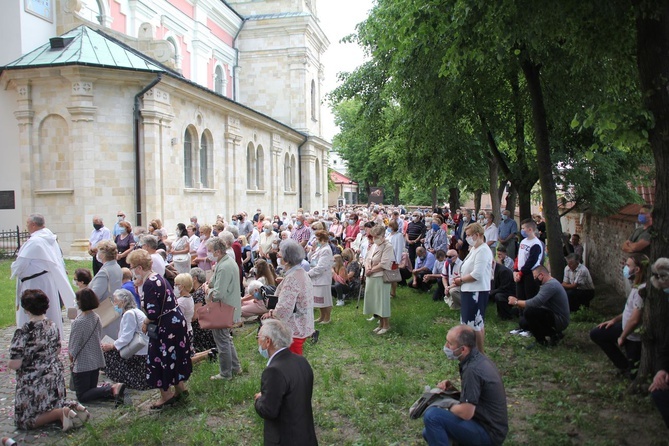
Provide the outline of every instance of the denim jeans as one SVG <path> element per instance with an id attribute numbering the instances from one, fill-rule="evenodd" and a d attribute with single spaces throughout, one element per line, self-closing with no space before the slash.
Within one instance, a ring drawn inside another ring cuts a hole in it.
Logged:
<path id="1" fill-rule="evenodd" d="M 451 440 L 459 444 L 474 445 L 492 445 L 491 439 L 486 431 L 478 422 L 471 420 L 465 420 L 453 414 L 448 410 L 436 407 L 431 407 L 426 410 L 423 416 L 424 425 L 423 436 L 429 446 L 449 446 Z"/>
<path id="2" fill-rule="evenodd" d="M 99 369 L 74 373 L 73 377 L 75 386 L 76 395 L 79 402 L 83 403 L 95 400 L 113 398 L 114 396 L 111 384 L 104 384 L 98 387 Z"/>
<path id="3" fill-rule="evenodd" d="M 237 354 L 231 335 L 231 329 L 211 329 L 218 352 L 219 364 L 219 371 L 220 375 L 226 378 L 232 378 L 233 374 L 241 369 Z"/>

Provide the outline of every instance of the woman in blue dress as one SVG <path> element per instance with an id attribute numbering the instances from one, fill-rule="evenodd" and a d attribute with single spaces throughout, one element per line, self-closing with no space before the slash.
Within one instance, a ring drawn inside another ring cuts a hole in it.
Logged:
<path id="1" fill-rule="evenodd" d="M 157 339 L 150 338 L 149 342 L 147 362 L 147 383 L 151 387 L 160 389 L 161 395 L 160 400 L 151 406 L 151 410 L 160 410 L 165 406 L 172 405 L 182 398 L 188 395 L 185 385 L 192 371 L 192 364 L 190 356 L 190 343 L 187 333 L 187 326 L 186 321 L 180 309 L 171 287 L 163 277 L 151 270 L 152 260 L 147 251 L 139 249 L 132 252 L 128 257 L 128 262 L 135 278 L 135 283 L 142 298 L 145 312 L 147 316 L 143 323 L 142 329 L 146 334 L 149 323 L 158 325 Z"/>

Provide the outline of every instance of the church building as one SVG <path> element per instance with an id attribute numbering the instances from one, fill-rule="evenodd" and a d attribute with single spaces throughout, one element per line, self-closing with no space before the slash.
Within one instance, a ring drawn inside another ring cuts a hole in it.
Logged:
<path id="1" fill-rule="evenodd" d="M 85 251 L 94 216 L 100 215 L 111 228 L 118 210 L 124 210 L 131 224 L 145 226 L 155 217 L 162 220 L 169 231 L 195 214 L 201 222 L 213 222 L 218 213 L 229 217 L 242 210 L 252 213 L 258 208 L 270 215 L 302 209 L 314 211 L 327 207 L 329 142 L 322 138 L 321 112 L 323 71 L 322 56 L 329 43 L 318 23 L 317 0 L 15 0 L 0 20 L 0 30 L 5 44 L 0 50 L 0 127 L 4 141 L 0 166 L 0 230 L 25 225 L 26 216 L 37 211 L 45 215 L 48 227 L 57 234 L 65 255 Z"/>

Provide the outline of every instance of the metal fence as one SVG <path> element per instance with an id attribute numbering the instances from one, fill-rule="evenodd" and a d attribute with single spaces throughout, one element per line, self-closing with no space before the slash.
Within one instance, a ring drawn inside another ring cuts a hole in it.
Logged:
<path id="1" fill-rule="evenodd" d="M 20 231 L 18 224 L 15 230 L 4 230 L 0 231 L 0 257 L 15 257 L 23 243 L 27 241 L 30 236 L 29 231 Z"/>

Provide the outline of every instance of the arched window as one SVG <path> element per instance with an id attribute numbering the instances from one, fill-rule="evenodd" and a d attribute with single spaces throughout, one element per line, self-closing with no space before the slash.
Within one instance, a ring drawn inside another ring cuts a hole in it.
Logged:
<path id="1" fill-rule="evenodd" d="M 184 179 L 185 187 L 189 188 L 193 187 L 193 143 L 194 139 L 193 134 L 190 128 L 187 128 L 184 134 L 183 152 L 184 160 L 183 167 L 184 165 Z"/>
<path id="2" fill-rule="evenodd" d="M 311 83 L 311 116 L 312 120 L 317 120 L 317 116 L 316 113 L 317 109 L 316 105 L 317 105 L 316 85 L 314 80 L 312 80 Z"/>
<path id="3" fill-rule="evenodd" d="M 316 185 L 315 190 L 316 195 L 320 195 L 321 193 L 321 172 L 320 163 L 319 159 L 316 159 L 315 164 L 315 181 Z"/>
<path id="4" fill-rule="evenodd" d="M 222 68 L 219 64 L 215 69 L 215 73 L 214 88 L 215 92 L 222 95 L 224 94 L 224 73 Z"/>
<path id="5" fill-rule="evenodd" d="M 174 37 L 171 36 L 166 39 L 171 45 L 174 53 L 174 57 L 172 58 L 172 62 L 174 66 L 176 69 L 180 68 L 180 59 L 179 46 L 176 41 Z"/>
<path id="6" fill-rule="evenodd" d="M 205 130 L 202 135 L 199 151 L 200 177 L 200 182 L 203 188 L 212 188 L 211 179 L 211 173 L 210 164 L 213 160 L 211 156 L 212 149 L 211 144 L 211 136 L 208 130 Z"/>
<path id="7" fill-rule="evenodd" d="M 80 16 L 89 21 L 94 22 L 100 24 L 104 24 L 104 9 L 99 0 L 81 0 L 81 8 L 79 12 Z"/>
<path id="8" fill-rule="evenodd" d="M 257 148 L 255 174 L 256 172 L 256 190 L 264 190 L 264 152 L 263 148 L 260 144 Z"/>
<path id="9" fill-rule="evenodd" d="M 255 149 L 253 143 L 249 142 L 247 149 L 247 190 L 254 190 L 256 187 L 255 173 L 256 165 Z"/>
<path id="10" fill-rule="evenodd" d="M 291 163 L 290 156 L 287 152 L 285 155 L 284 164 L 284 190 L 287 191 L 291 191 Z"/>
<path id="11" fill-rule="evenodd" d="M 296 191 L 295 182 L 295 177 L 297 173 L 296 164 L 296 160 L 294 155 L 292 155 L 291 157 L 290 170 L 291 168 L 290 174 L 291 172 L 290 179 L 290 190 L 292 191 Z"/>

